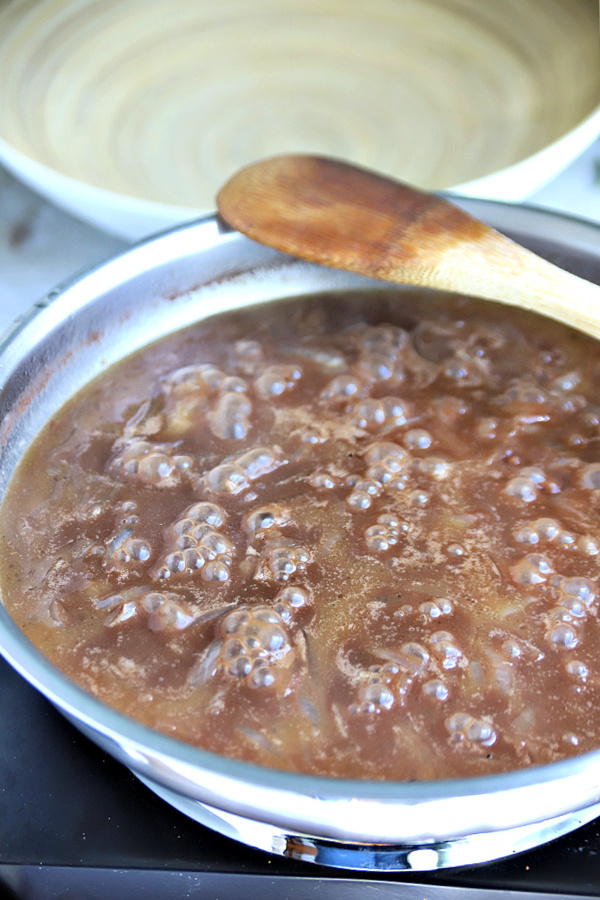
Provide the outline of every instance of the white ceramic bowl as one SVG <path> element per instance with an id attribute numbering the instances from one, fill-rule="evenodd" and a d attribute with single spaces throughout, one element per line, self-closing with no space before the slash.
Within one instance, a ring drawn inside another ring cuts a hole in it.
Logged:
<path id="1" fill-rule="evenodd" d="M 595 0 L 338 0 L 150 0 L 13 0 L 0 5 L 0 161 L 27 184 L 75 215 L 121 237 L 135 239 L 213 209 L 216 190 L 234 170 L 256 159 L 284 152 L 311 152 L 343 157 L 428 189 L 450 189 L 468 196 L 518 201 L 541 188 L 600 134 L 600 50 L 598 44 L 598 8 Z"/>

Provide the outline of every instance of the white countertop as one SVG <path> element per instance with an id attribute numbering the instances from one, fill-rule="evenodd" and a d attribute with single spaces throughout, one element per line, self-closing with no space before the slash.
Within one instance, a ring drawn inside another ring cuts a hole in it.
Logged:
<path id="1" fill-rule="evenodd" d="M 120 251 L 127 244 L 75 219 L 34 194 L 0 167 L 0 335 L 19 314 L 60 282 Z M 600 139 L 546 187 L 528 199 L 528 203 L 560 210 L 578 216 L 600 222 Z"/>

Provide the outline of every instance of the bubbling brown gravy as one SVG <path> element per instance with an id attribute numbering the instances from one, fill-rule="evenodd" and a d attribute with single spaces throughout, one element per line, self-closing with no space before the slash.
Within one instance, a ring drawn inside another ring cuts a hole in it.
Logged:
<path id="1" fill-rule="evenodd" d="M 64 672 L 102 700 L 154 729 L 211 751 L 279 769 L 344 777 L 384 779 L 432 779 L 507 771 L 578 754 L 600 746 L 600 631 L 598 619 L 600 528 L 600 344 L 552 322 L 465 298 L 385 289 L 289 300 L 214 317 L 140 352 L 95 380 L 50 421 L 21 464 L 1 508 L 1 577 L 6 605 L 26 635 Z"/>

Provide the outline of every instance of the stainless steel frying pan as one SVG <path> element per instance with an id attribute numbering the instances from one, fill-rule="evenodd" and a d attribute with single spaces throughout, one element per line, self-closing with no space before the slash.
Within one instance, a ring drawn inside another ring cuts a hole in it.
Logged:
<path id="1" fill-rule="evenodd" d="M 563 762 L 506 774 L 469 779 L 416 783 L 335 780 L 270 770 L 214 755 L 159 734 L 114 711 L 72 683 L 35 649 L 0 605 L 0 653 L 86 735 L 127 766 L 162 797 L 197 820 L 229 836 L 276 853 L 337 866 L 380 869 L 425 869 L 483 861 L 542 843 L 600 814 L 600 750 Z M 258 245 L 227 229 L 213 216 L 152 238 L 74 281 L 56 289 L 21 318 L 0 343 L 0 495 L 5 488 L 21 456 L 43 424 L 76 390 L 111 364 L 150 341 L 219 311 L 312 291 L 379 284 L 347 274 L 306 264 Z M 600 283 L 600 226 L 529 208 L 478 201 L 460 201 L 468 211 L 571 270 Z"/>

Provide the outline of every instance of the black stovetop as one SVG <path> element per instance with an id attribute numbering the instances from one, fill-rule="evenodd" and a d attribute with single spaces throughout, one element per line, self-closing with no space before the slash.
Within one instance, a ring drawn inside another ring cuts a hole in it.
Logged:
<path id="1" fill-rule="evenodd" d="M 429 873 L 369 874 L 331 870 L 270 855 L 226 839 L 193 822 L 157 798 L 127 770 L 83 737 L 41 696 L 0 659 L 0 895 L 27 900 L 178 900 L 184 898 L 207 900 L 305 900 L 317 896 L 326 900 L 365 898 L 413 900 L 477 900 L 496 896 L 534 900 L 542 896 L 600 898 L 600 819 L 538 849 L 489 864 Z"/>

